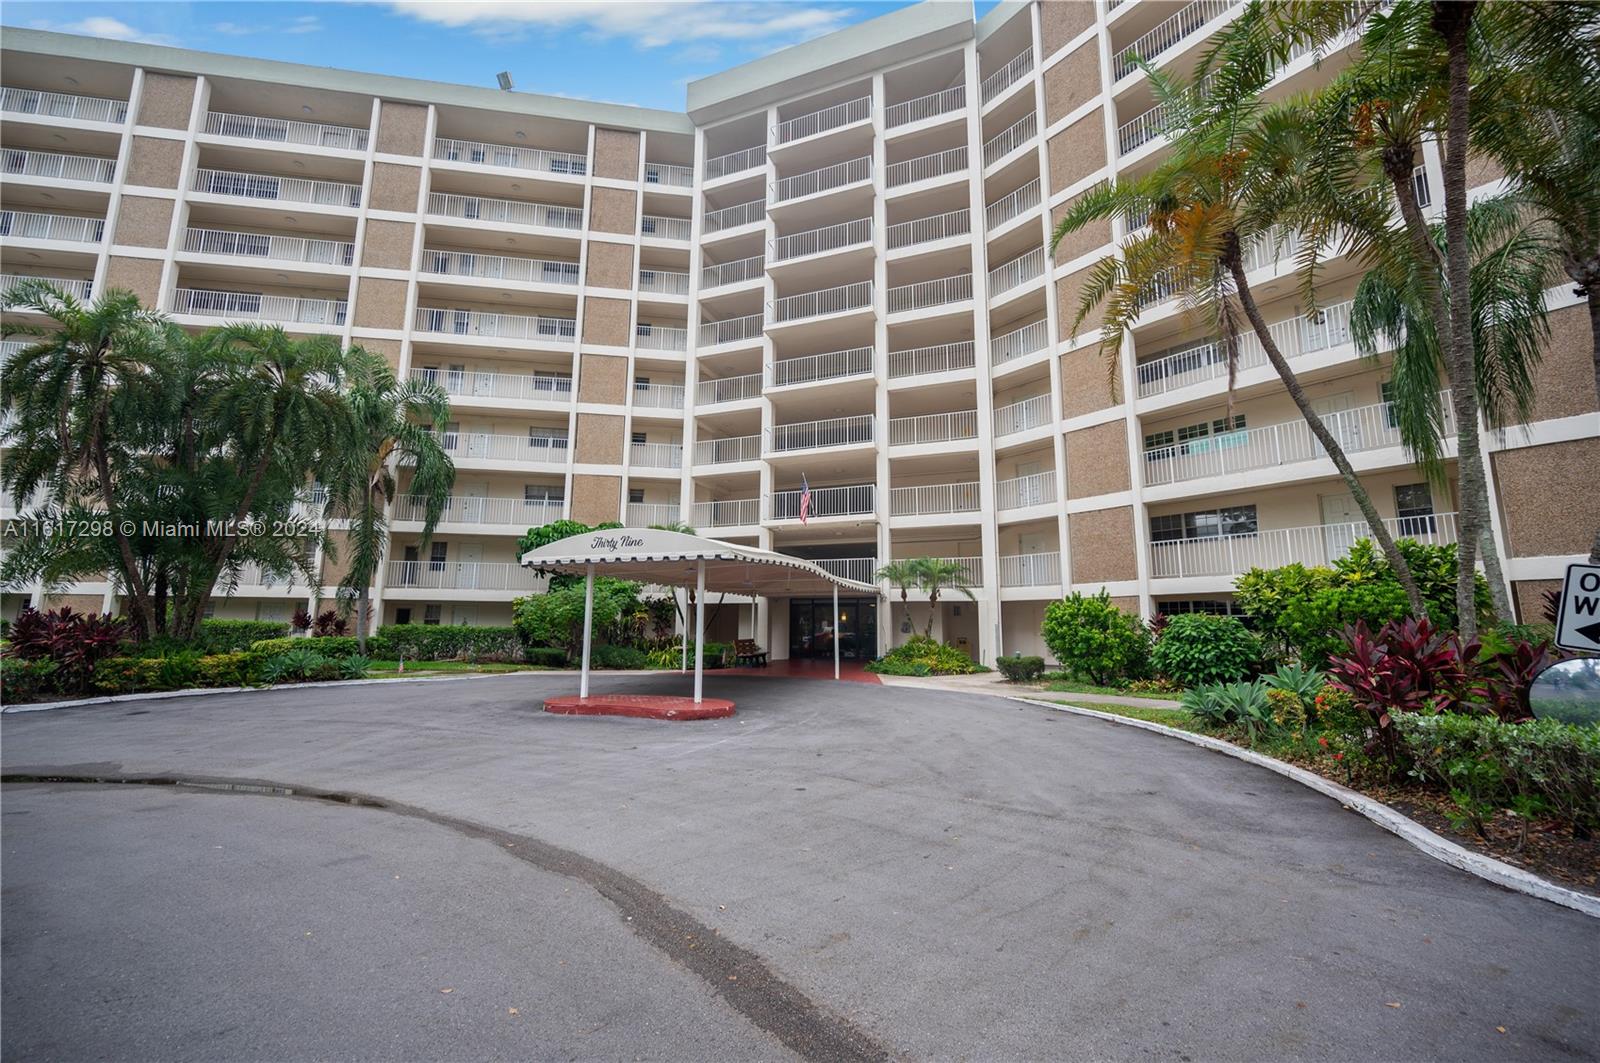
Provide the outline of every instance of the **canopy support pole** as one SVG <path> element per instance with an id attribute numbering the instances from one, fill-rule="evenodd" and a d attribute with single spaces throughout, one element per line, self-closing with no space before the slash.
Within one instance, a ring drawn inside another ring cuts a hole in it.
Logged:
<path id="1" fill-rule="evenodd" d="M 833 612 L 834 618 L 832 626 L 834 630 L 833 645 L 834 667 L 834 680 L 840 679 L 840 640 L 842 625 L 842 620 L 839 610 L 838 585 L 834 584 L 832 589 L 833 599 Z"/>
<path id="2" fill-rule="evenodd" d="M 683 619 L 683 625 L 680 673 L 688 671 L 688 646 L 689 642 L 688 621 L 688 592 L 686 588 L 674 588 L 675 599 L 681 592 L 682 596 L 683 608 L 681 615 Z"/>
<path id="3" fill-rule="evenodd" d="M 702 557 L 697 564 L 696 604 L 695 615 L 695 659 L 694 702 L 699 705 L 702 701 L 704 654 L 705 562 Z"/>
<path id="4" fill-rule="evenodd" d="M 586 567 L 585 597 L 580 694 L 580 698 L 587 698 L 589 693 L 589 677 L 591 654 L 594 588 L 594 565 L 591 561 Z"/>

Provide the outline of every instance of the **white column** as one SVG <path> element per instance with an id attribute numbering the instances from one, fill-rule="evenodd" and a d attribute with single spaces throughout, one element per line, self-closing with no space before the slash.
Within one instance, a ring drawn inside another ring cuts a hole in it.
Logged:
<path id="1" fill-rule="evenodd" d="M 695 619 L 695 637 L 696 647 L 695 658 L 694 703 L 699 704 L 702 700 L 703 675 L 704 615 L 705 591 L 705 562 L 703 558 L 697 562 L 696 602 Z"/>
<path id="2" fill-rule="evenodd" d="M 833 648 L 835 679 L 840 679 L 840 643 L 841 621 L 839 610 L 838 585 L 833 584 L 833 617 L 832 621 L 833 631 Z"/>
<path id="3" fill-rule="evenodd" d="M 586 567 L 585 604 L 580 689 L 580 698 L 587 698 L 589 691 L 589 676 L 591 653 L 594 583 L 594 563 L 589 563 Z"/>
<path id="4" fill-rule="evenodd" d="M 682 641 L 682 652 L 680 672 L 687 671 L 689 635 L 688 626 L 688 593 L 686 588 L 681 590 L 683 606 Z M 681 589 L 675 588 L 673 592 L 676 598 L 679 594 Z"/>

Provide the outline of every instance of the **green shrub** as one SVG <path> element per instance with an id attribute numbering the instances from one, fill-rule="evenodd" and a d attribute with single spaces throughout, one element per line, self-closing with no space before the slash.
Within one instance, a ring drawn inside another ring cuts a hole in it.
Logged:
<path id="1" fill-rule="evenodd" d="M 358 638 L 351 636 L 313 636 L 309 637 L 284 637 L 261 640 L 251 644 L 250 651 L 270 657 L 303 649 L 330 658 L 340 658 L 359 653 Z M 373 644 L 369 638 L 369 652 Z"/>
<path id="2" fill-rule="evenodd" d="M 371 666 L 371 658 L 357 654 L 345 657 L 336 662 L 338 671 L 338 678 L 345 680 L 356 680 L 366 678 L 367 669 Z"/>
<path id="3" fill-rule="evenodd" d="M 1259 679 L 1252 682 L 1242 682 L 1207 684 L 1190 690 L 1182 700 L 1182 708 L 1200 722 L 1214 728 L 1235 725 L 1243 727 L 1252 746 L 1258 738 L 1268 733 L 1274 725 L 1273 708 L 1265 681 Z"/>
<path id="4" fill-rule="evenodd" d="M 971 674 L 988 670 L 974 662 L 965 652 L 939 642 L 925 635 L 913 635 L 906 643 L 891 650 L 881 658 L 866 665 L 866 670 L 879 674 L 902 675 L 948 675 Z"/>
<path id="5" fill-rule="evenodd" d="M 480 661 L 515 662 L 524 660 L 524 645 L 515 626 L 457 626 L 409 624 L 405 625 L 383 625 L 368 642 L 369 655 L 385 659 L 403 658 L 408 661 L 471 660 Z"/>
<path id="6" fill-rule="evenodd" d="M 598 669 L 609 669 L 630 670 L 645 669 L 650 666 L 649 658 L 645 651 L 630 646 L 601 645 L 591 647 L 591 667 Z"/>
<path id="7" fill-rule="evenodd" d="M 201 686 L 200 653 L 193 651 L 187 651 L 154 660 L 155 666 L 154 684 L 152 689 L 161 690 L 175 690 Z"/>
<path id="8" fill-rule="evenodd" d="M 58 692 L 57 676 L 60 666 L 57 661 L 47 658 L 28 660 L 11 657 L 0 657 L 0 699 L 8 703 L 18 703 L 32 700 Z"/>
<path id="9" fill-rule="evenodd" d="M 95 665 L 92 684 L 95 689 L 104 694 L 115 695 L 160 690 L 159 681 L 162 658 L 151 658 L 120 656 L 102 659 Z"/>
<path id="10" fill-rule="evenodd" d="M 206 655 L 197 661 L 198 685 L 202 687 L 237 687 L 251 685 L 263 659 L 258 653 L 246 651 Z"/>
<path id="11" fill-rule="evenodd" d="M 566 666 L 567 659 L 565 650 L 557 647 L 528 647 L 525 652 L 527 663 L 539 666 L 555 668 L 562 668 Z"/>
<path id="12" fill-rule="evenodd" d="M 1239 681 L 1248 675 L 1261 657 L 1261 643 L 1236 617 L 1198 613 L 1187 613 L 1172 617 L 1163 629 L 1151 653 L 1150 664 L 1155 671 L 1186 686 Z"/>
<path id="13" fill-rule="evenodd" d="M 996 659 L 996 667 L 1009 682 L 1031 682 L 1038 679 L 1044 673 L 1045 663 L 1040 656 L 1003 656 Z"/>
<path id="14" fill-rule="evenodd" d="M 1096 596 L 1085 596 L 1077 592 L 1062 600 L 1050 603 L 1045 612 L 1042 630 L 1044 639 L 1058 663 L 1066 669 L 1099 685 L 1110 685 L 1114 680 L 1139 678 L 1145 673 L 1149 654 L 1149 635 L 1139 618 L 1122 612 L 1112 605 L 1108 594 L 1103 588 Z"/>
<path id="15" fill-rule="evenodd" d="M 257 640 L 283 638 L 290 632 L 287 622 L 271 621 L 231 620 L 218 619 L 201 621 L 195 638 L 190 647 L 204 655 L 222 654 L 248 650 Z"/>
<path id="16" fill-rule="evenodd" d="M 525 645 L 562 647 L 575 659 L 581 652 L 586 605 L 584 584 L 580 581 L 558 587 L 553 582 L 549 592 L 517 599 L 513 604 L 514 628 Z M 620 618 L 641 611 L 637 583 L 599 576 L 594 581 L 592 608 L 592 632 L 603 633 L 615 628 Z"/>

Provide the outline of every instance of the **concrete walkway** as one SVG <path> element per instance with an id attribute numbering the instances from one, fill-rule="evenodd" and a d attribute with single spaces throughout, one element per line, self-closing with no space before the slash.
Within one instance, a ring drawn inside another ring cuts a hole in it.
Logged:
<path id="1" fill-rule="evenodd" d="M 983 694 L 1036 696 L 1087 705 L 1109 705 L 1132 704 L 1157 708 L 1180 709 L 1181 703 L 1175 700 L 1122 694 L 1112 695 L 1088 693 L 1049 691 L 1043 684 L 1025 684 L 1009 683 L 998 671 L 966 675 L 934 677 L 880 676 L 882 683 L 887 685 Z"/>

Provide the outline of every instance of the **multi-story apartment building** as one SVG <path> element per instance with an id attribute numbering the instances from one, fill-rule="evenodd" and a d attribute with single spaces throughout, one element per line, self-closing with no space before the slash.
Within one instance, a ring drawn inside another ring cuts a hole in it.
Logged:
<path id="1" fill-rule="evenodd" d="M 421 551 L 416 506 L 397 506 L 390 559 L 374 591 L 381 622 L 499 623 L 536 579 L 516 565 L 515 540 L 530 525 L 561 517 L 639 525 L 681 519 L 706 534 L 804 556 L 863 580 L 886 558 L 959 558 L 977 599 L 901 605 L 897 590 L 844 605 L 844 645 L 867 654 L 924 625 L 978 656 L 1037 651 L 1044 604 L 1072 590 L 1102 589 L 1141 612 L 1228 609 L 1232 578 L 1252 565 L 1329 561 L 1363 533 L 1359 515 L 1258 350 L 1247 341 L 1231 407 L 1224 366 L 1201 328 L 1172 300 L 1153 302 L 1125 343 L 1118 379 L 1108 376 L 1093 325 L 1071 331 L 1082 280 L 1138 219 L 1086 228 L 1048 254 L 1052 219 L 1094 183 L 1149 169 L 1166 151 L 1162 114 L 1131 54 L 1185 71 L 1239 2 L 1005 2 L 977 23 L 963 4 L 923 3 L 690 84 L 684 114 L 8 29 L 0 116 L 5 158 L 4 273 L 58 278 L 84 292 L 126 287 L 189 327 L 253 318 L 362 345 L 447 389 L 456 412 L 445 439 L 458 467 L 455 495 L 430 547 Z M 1491 436 L 1495 531 L 1524 614 L 1594 534 L 1600 431 L 1584 310 L 1558 286 L 1532 423 Z M 1289 235 L 1254 251 L 1252 273 L 1275 333 L 1398 533 L 1453 542 L 1454 488 L 1427 484 L 1402 453 L 1385 399 L 1386 368 L 1357 357 L 1346 314 L 1359 269 L 1337 258 L 1327 266 L 1314 315 L 1300 302 Z M 768 600 L 725 606 L 714 634 L 754 634 L 779 657 L 807 652 L 832 603 Z M 247 578 L 215 615 L 285 617 L 307 592 Z M 1340 56 L 1291 62 L 1270 91 L 1289 94 L 1330 77 Z M 1424 203 L 1442 200 L 1437 152 L 1428 146 L 1415 172 Z M 112 604 L 112 587 L 71 587 L 68 600 L 95 608 Z M 45 593 L 20 587 L 4 601 L 7 614 Z M 1473 183 L 1492 189 L 1500 175 L 1484 164 Z"/>

